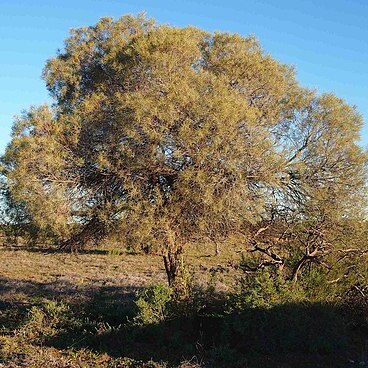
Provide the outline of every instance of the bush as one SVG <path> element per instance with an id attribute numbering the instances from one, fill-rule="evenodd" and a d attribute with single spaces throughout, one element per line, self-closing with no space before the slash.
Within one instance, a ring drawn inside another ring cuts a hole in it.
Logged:
<path id="1" fill-rule="evenodd" d="M 157 324 L 166 320 L 170 318 L 171 314 L 170 302 L 172 301 L 173 292 L 171 288 L 163 284 L 159 284 L 144 289 L 140 291 L 136 294 L 137 298 L 135 302 L 137 309 L 137 313 L 133 320 L 135 324 L 140 325 Z"/>
<path id="2" fill-rule="evenodd" d="M 60 334 L 69 329 L 78 327 L 80 321 L 75 318 L 69 306 L 62 302 L 58 302 L 48 300 L 40 306 L 33 306 L 29 311 L 25 322 L 17 331 L 17 335 L 26 339 L 32 342 L 41 343 Z"/>
<path id="3" fill-rule="evenodd" d="M 289 281 L 285 281 L 276 271 L 262 269 L 254 273 L 245 273 L 238 281 L 235 292 L 229 297 L 230 305 L 232 309 L 242 310 L 250 308 L 270 308 L 282 304 L 294 302 L 299 302 L 305 300 L 304 290 L 300 286 L 296 285 Z"/>

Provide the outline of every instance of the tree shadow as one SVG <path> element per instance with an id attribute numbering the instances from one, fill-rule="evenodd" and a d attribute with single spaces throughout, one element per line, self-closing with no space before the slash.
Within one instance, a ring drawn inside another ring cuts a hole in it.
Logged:
<path id="1" fill-rule="evenodd" d="M 105 249 L 91 248 L 82 248 L 72 251 L 69 249 L 61 248 L 60 246 L 52 245 L 36 246 L 38 245 L 27 245 L 17 244 L 15 245 L 8 245 L 2 246 L 5 248 L 15 252 L 20 251 L 26 251 L 30 253 L 49 254 L 77 254 L 100 255 L 105 255 L 109 254 L 109 251 Z"/>
<path id="2" fill-rule="evenodd" d="M 88 315 L 93 315 L 100 320 L 106 320 L 106 322 L 114 323 L 122 317 L 130 315 L 126 312 L 132 310 L 133 301 L 138 288 L 129 286 L 125 287 L 94 285 L 89 284 L 83 285 L 77 285 L 70 281 L 61 279 L 50 282 L 43 282 L 15 280 L 4 277 L 0 277 L 0 326 L 3 331 L 10 331 L 18 328 L 26 322 L 27 314 L 33 307 L 40 307 L 48 300 L 63 303 L 67 305 L 84 319 Z"/>
<path id="3" fill-rule="evenodd" d="M 82 347 L 87 347 L 116 357 L 127 356 L 137 359 L 167 361 L 173 365 L 196 356 L 202 361 L 206 361 L 212 367 L 242 367 L 247 366 L 252 362 L 264 361 L 262 366 L 266 366 L 267 358 L 273 363 L 269 366 L 276 367 L 275 362 L 285 359 L 283 365 L 290 359 L 300 359 L 300 366 L 294 361 L 292 367 L 317 367 L 318 362 L 329 361 L 335 367 L 344 366 L 353 353 L 350 332 L 342 311 L 324 305 L 299 305 L 291 304 L 268 309 L 251 309 L 227 315 L 213 316 L 202 315 L 177 318 L 154 325 L 144 326 L 125 325 L 121 328 L 107 332 L 83 342 Z M 313 364 L 307 365 L 310 358 Z"/>
<path id="4" fill-rule="evenodd" d="M 174 366 L 185 360 L 195 359 L 205 363 L 205 367 L 291 367 L 354 367 L 347 361 L 360 361 L 364 342 L 368 333 L 358 334 L 353 331 L 350 316 L 342 308 L 330 305 L 305 303 L 280 305 L 269 309 L 251 308 L 224 314 L 224 305 L 226 297 L 217 299 L 216 308 L 187 316 L 176 317 L 157 324 L 141 326 L 131 323 L 136 312 L 134 297 L 137 288 L 77 286 L 69 282 L 56 282 L 43 283 L 30 281 L 21 282 L 0 277 L 0 295 L 7 293 L 21 293 L 28 299 L 26 303 L 11 302 L 0 298 L 0 324 L 9 331 L 24 325 L 31 307 L 42 306 L 42 298 L 67 304 L 70 309 L 67 315 L 61 318 L 60 328 L 56 334 L 43 338 L 42 345 L 62 349 L 87 349 L 100 353 L 106 353 L 113 357 L 127 357 L 143 361 L 155 360 L 168 362 L 170 366 Z"/>

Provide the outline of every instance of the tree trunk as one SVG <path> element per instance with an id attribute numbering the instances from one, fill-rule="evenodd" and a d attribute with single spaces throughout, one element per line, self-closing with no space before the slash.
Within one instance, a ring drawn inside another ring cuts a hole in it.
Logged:
<path id="1" fill-rule="evenodd" d="M 297 262 L 297 263 L 294 268 L 292 273 L 292 277 L 291 278 L 293 283 L 296 284 L 298 280 L 298 277 L 299 273 L 301 270 L 305 265 L 309 259 L 308 256 L 303 256 L 303 258 Z"/>
<path id="2" fill-rule="evenodd" d="M 173 286 L 178 275 L 179 271 L 179 257 L 182 252 L 182 248 L 180 247 L 173 250 L 174 249 L 169 249 L 165 255 L 163 255 L 164 264 L 169 286 Z"/>
<path id="3" fill-rule="evenodd" d="M 220 250 L 218 242 L 215 242 L 215 256 L 219 256 L 220 254 Z"/>
<path id="4" fill-rule="evenodd" d="M 314 249 L 311 253 L 307 251 L 305 255 L 298 261 L 293 270 L 291 280 L 295 283 L 297 282 L 300 271 L 304 268 L 307 263 L 314 262 L 316 261 L 318 256 L 321 254 L 318 249 Z"/>

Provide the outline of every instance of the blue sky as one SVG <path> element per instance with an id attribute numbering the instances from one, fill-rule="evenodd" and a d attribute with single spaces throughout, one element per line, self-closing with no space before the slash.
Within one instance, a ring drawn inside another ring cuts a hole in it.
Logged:
<path id="1" fill-rule="evenodd" d="M 298 79 L 302 84 L 323 92 L 330 91 L 345 99 L 349 103 L 357 106 L 365 121 L 362 137 L 362 145 L 368 146 L 368 0 L 261 0 L 257 1 L 181 0 L 172 1 L 158 0 L 127 1 L 119 0 L 66 0 L 62 1 L 40 0 L 0 0 L 0 155 L 9 141 L 13 116 L 30 106 L 50 101 L 48 93 L 40 76 L 46 60 L 56 54 L 57 49 L 61 48 L 70 28 L 93 24 L 102 16 L 110 16 L 117 17 L 129 13 L 147 12 L 148 16 L 156 18 L 158 22 L 179 26 L 192 25 L 211 31 L 217 30 L 240 33 L 244 35 L 255 34 L 259 39 L 265 50 L 279 60 L 296 66 Z"/>

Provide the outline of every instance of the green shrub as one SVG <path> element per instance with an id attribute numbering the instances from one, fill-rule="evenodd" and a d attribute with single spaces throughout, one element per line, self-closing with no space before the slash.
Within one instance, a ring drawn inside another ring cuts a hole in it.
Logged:
<path id="1" fill-rule="evenodd" d="M 17 334 L 33 342 L 41 343 L 48 339 L 53 337 L 74 325 L 75 326 L 78 321 L 74 318 L 69 306 L 61 302 L 47 300 L 42 306 L 33 306 L 29 311 L 24 324 L 18 329 Z"/>
<path id="2" fill-rule="evenodd" d="M 140 325 L 157 324 L 166 320 L 170 318 L 171 314 L 170 304 L 172 300 L 173 292 L 171 288 L 167 286 L 162 284 L 158 284 L 144 289 L 136 293 L 137 298 L 135 302 L 138 311 L 136 315 L 133 320 L 134 324 Z"/>
<path id="3" fill-rule="evenodd" d="M 232 308 L 241 310 L 249 308 L 270 308 L 282 304 L 294 302 L 299 302 L 305 300 L 304 290 L 298 285 L 294 285 L 291 281 L 286 281 L 275 271 L 262 269 L 256 272 L 248 274 L 244 274 L 238 281 L 235 292 L 229 298 Z"/>
<path id="4" fill-rule="evenodd" d="M 179 271 L 174 283 L 171 287 L 161 284 L 154 285 L 137 292 L 135 303 L 137 309 L 137 313 L 133 320 L 134 324 L 142 325 L 153 324 L 157 324 L 174 317 L 182 317 L 196 314 L 204 303 L 204 294 L 202 290 L 195 285 L 194 278 L 194 273 L 184 263 L 182 259 L 179 266 Z"/>
<path id="5" fill-rule="evenodd" d="M 203 294 L 198 286 L 195 282 L 193 269 L 189 267 L 185 263 L 183 259 L 180 259 L 178 273 L 176 277 L 175 281 L 172 287 L 172 291 L 171 308 L 173 313 L 177 316 L 189 316 L 195 314 L 198 310 L 203 302 L 202 298 Z"/>

